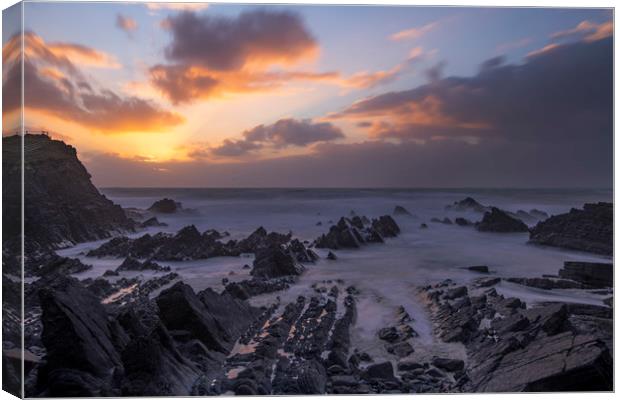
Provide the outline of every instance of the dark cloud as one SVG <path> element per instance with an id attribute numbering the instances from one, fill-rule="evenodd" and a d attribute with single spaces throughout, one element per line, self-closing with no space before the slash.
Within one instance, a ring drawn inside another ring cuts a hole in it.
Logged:
<path id="1" fill-rule="evenodd" d="M 207 15 L 200 15 L 190 12 L 184 12 L 167 18 L 165 25 L 172 35 L 172 41 L 165 51 L 166 57 L 173 62 L 193 65 L 215 70 L 238 70 L 251 61 L 276 61 L 287 62 L 296 60 L 317 48 L 317 44 L 298 15 L 287 12 L 256 10 L 242 13 L 236 18 Z"/>
<path id="2" fill-rule="evenodd" d="M 192 75 L 189 67 L 178 65 L 156 65 L 150 69 L 150 73 L 151 83 L 165 94 L 173 104 L 181 104 L 200 97 L 208 97 L 211 93 L 215 91 L 220 83 L 216 78 L 208 75 Z"/>
<path id="3" fill-rule="evenodd" d="M 345 118 L 375 121 L 373 135 L 380 137 L 397 137 L 401 139 L 427 139 L 438 135 L 448 137 L 464 136 L 481 138 L 496 137 L 510 142 L 529 141 L 535 143 L 567 141 L 592 143 L 586 149 L 597 143 L 610 144 L 612 136 L 613 74 L 613 58 L 612 37 L 601 40 L 560 45 L 551 50 L 528 58 L 520 65 L 503 64 L 496 59 L 485 62 L 479 73 L 472 77 L 447 77 L 407 91 L 391 92 L 359 101 L 332 117 L 338 119 Z"/>
<path id="4" fill-rule="evenodd" d="M 28 42 L 23 64 L 24 102 L 26 108 L 41 111 L 64 120 L 77 123 L 91 129 L 103 132 L 160 131 L 183 122 L 183 118 L 177 114 L 163 110 L 151 101 L 133 96 L 124 96 L 104 88 L 96 90 L 85 79 L 79 68 L 65 57 L 45 49 L 43 41 L 30 32 L 31 38 Z M 19 94 L 21 90 L 21 65 L 17 62 L 7 64 L 3 86 L 3 113 L 9 113 L 17 110 L 21 107 Z M 77 46 L 83 54 L 98 54 L 95 50 Z M 58 69 L 53 73 L 45 73 L 50 66 Z M 73 48 L 71 44 L 63 44 L 63 48 Z"/>
<path id="5" fill-rule="evenodd" d="M 233 157 L 241 156 L 253 151 L 266 147 L 274 149 L 279 149 L 293 146 L 302 147 L 317 143 L 333 141 L 345 137 L 340 129 L 330 123 L 326 122 L 315 123 L 310 120 L 282 119 L 270 125 L 260 125 L 243 132 L 243 138 L 238 140 L 225 140 L 222 145 L 210 149 L 212 154 L 219 156 Z M 196 156 L 204 155 L 203 150 L 198 153 L 190 151 L 189 155 L 195 158 L 205 158 Z"/>

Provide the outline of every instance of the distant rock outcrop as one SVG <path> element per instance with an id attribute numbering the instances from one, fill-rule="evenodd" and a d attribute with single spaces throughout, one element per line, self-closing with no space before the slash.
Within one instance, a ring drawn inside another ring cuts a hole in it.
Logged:
<path id="1" fill-rule="evenodd" d="M 24 205 L 24 226 L 26 240 L 48 249 L 61 248 L 81 242 L 103 239 L 117 232 L 134 230 L 134 222 L 127 217 L 121 207 L 115 204 L 100 193 L 90 180 L 91 176 L 79 160 L 75 148 L 45 135 L 24 135 L 24 195 L 27 200 Z M 8 220 L 4 222 L 5 229 L 3 241 L 19 235 L 20 217 L 19 212 L 21 179 L 21 141 L 19 135 L 3 138 L 3 214 Z"/>
<path id="2" fill-rule="evenodd" d="M 485 232 L 500 232 L 504 233 L 513 232 L 528 232 L 528 228 L 526 224 L 519 220 L 509 215 L 505 212 L 495 207 L 492 207 L 491 211 L 485 213 L 483 219 L 476 226 L 477 230 Z"/>
<path id="3" fill-rule="evenodd" d="M 446 209 L 450 210 L 459 211 L 473 211 L 482 213 L 490 211 L 490 207 L 483 205 L 471 197 L 466 197 L 465 199 L 455 202 L 451 205 L 446 206 Z"/>
<path id="4" fill-rule="evenodd" d="M 362 244 L 369 243 L 384 243 L 384 238 L 395 237 L 400 233 L 400 228 L 392 217 L 387 214 L 371 221 L 364 217 L 355 216 L 351 218 L 342 217 L 336 225 L 331 226 L 329 232 L 320 236 L 315 241 L 315 246 L 318 248 L 339 249 L 344 248 L 359 248 Z"/>
<path id="5" fill-rule="evenodd" d="M 169 214 L 174 213 L 182 209 L 182 204 L 171 199 L 165 198 L 153 203 L 147 210 L 156 213 Z"/>
<path id="6" fill-rule="evenodd" d="M 553 216 L 537 224 L 530 232 L 530 243 L 545 245 L 608 255 L 613 254 L 613 204 L 600 202 L 595 204 L 585 204 L 583 209 L 571 209 L 568 213 Z"/>

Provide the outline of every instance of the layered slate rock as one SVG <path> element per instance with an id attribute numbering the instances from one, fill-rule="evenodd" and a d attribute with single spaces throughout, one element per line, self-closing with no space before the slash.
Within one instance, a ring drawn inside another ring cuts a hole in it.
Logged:
<path id="1" fill-rule="evenodd" d="M 358 248 L 364 244 L 369 243 L 383 243 L 385 238 L 396 237 L 400 232 L 400 228 L 392 217 L 387 214 L 371 221 L 364 217 L 355 216 L 351 218 L 341 217 L 337 224 L 330 227 L 329 232 L 316 239 L 314 243 L 315 247 L 320 248 L 326 248 L 334 250 L 339 249 L 347 249 Z"/>
<path id="2" fill-rule="evenodd" d="M 125 214 L 121 207 L 115 204 L 100 193 L 91 181 L 91 177 L 78 158 L 75 148 L 45 135 L 24 135 L 24 195 L 28 200 L 24 205 L 24 220 L 25 240 L 47 248 L 61 248 L 81 242 L 97 240 L 109 237 L 115 233 L 134 230 L 134 223 Z M 19 155 L 20 143 L 19 136 L 3 137 L 3 186 L 4 204 L 21 204 L 16 196 L 20 195 L 20 159 Z M 19 234 L 19 224 L 20 213 L 16 212 L 5 213 L 6 226 L 15 227 L 14 231 L 6 231 L 4 240 Z"/>
<path id="3" fill-rule="evenodd" d="M 571 209 L 568 213 L 553 216 L 537 224 L 530 232 L 530 243 L 564 248 L 608 255 L 613 254 L 613 204 L 600 202 L 595 204 L 586 203 L 582 209 Z"/>
<path id="4" fill-rule="evenodd" d="M 421 289 L 429 301 L 431 314 L 439 335 L 444 341 L 457 341 L 466 345 L 468 360 L 453 389 L 471 392 L 564 391 L 611 391 L 613 364 L 608 344 L 612 336 L 611 324 L 605 322 L 612 314 L 601 312 L 601 307 L 555 303 L 526 308 L 523 302 L 515 298 L 507 298 L 497 293 L 494 289 L 474 288 L 470 291 L 448 281 Z M 444 368 L 461 368 L 462 363 L 445 363 Z"/>
<path id="5" fill-rule="evenodd" d="M 563 278 L 579 282 L 589 287 L 600 288 L 613 287 L 613 264 L 609 263 L 579 262 L 571 262 L 569 261 L 564 263 L 564 268 L 559 271 L 559 276 Z"/>
<path id="6" fill-rule="evenodd" d="M 485 212 L 482 220 L 476 225 L 476 229 L 483 232 L 498 232 L 502 233 L 517 232 L 528 232 L 529 230 L 528 226 L 520 220 L 509 215 L 504 211 L 492 206 L 491 211 Z"/>
<path id="7" fill-rule="evenodd" d="M 293 255 L 281 246 L 273 246 L 268 248 L 259 250 L 253 263 L 253 268 L 250 272 L 251 275 L 258 278 L 277 278 L 292 275 L 299 275 L 303 272 L 304 268 Z"/>

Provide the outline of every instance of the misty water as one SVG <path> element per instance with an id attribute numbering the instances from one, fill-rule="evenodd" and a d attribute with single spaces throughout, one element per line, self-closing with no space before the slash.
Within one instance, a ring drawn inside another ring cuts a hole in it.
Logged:
<path id="1" fill-rule="evenodd" d="M 293 300 L 300 294 L 312 294 L 312 283 L 343 278 L 347 285 L 354 285 L 362 291 L 358 301 L 359 318 L 352 335 L 358 347 L 372 354 L 380 347 L 375 338 L 377 330 L 385 326 L 397 306 L 402 305 L 415 320 L 414 328 L 421 336 L 415 340 L 423 345 L 415 348 L 438 354 L 463 351 L 452 346 L 434 344 L 431 326 L 416 291 L 416 287 L 449 279 L 463 283 L 481 276 L 462 268 L 474 265 L 487 265 L 494 275 L 502 277 L 539 277 L 544 274 L 556 275 L 565 261 L 594 261 L 611 262 L 609 257 L 528 244 L 528 233 L 507 234 L 478 232 L 473 228 L 429 222 L 432 217 L 453 219 L 458 216 L 477 222 L 482 217 L 481 213 L 448 211 L 445 206 L 470 195 L 484 205 L 493 205 L 509 211 L 539 209 L 551 215 L 566 212 L 587 202 L 612 201 L 612 190 L 374 190 L 356 189 L 344 190 L 322 189 L 102 189 L 105 195 L 120 206 L 147 209 L 154 201 L 167 197 L 182 202 L 183 207 L 194 211 L 156 217 L 169 226 L 138 232 L 134 236 L 161 231 L 174 232 L 192 223 L 201 231 L 212 229 L 229 232 L 233 239 L 245 237 L 261 225 L 268 230 L 284 233 L 292 231 L 294 237 L 310 242 L 323 233 L 342 216 L 352 213 L 374 217 L 391 213 L 396 205 L 404 206 L 414 216 L 394 216 L 403 233 L 396 238 L 387 240 L 385 244 L 372 244 L 357 250 L 337 250 L 338 261 L 325 260 L 326 250 L 316 249 L 321 258 L 317 263 L 308 265 L 299 282 L 287 291 L 254 297 L 251 301 L 254 305 L 271 304 L 278 295 L 283 302 Z M 247 279 L 250 271 L 242 266 L 253 262 L 251 257 L 220 257 L 211 259 L 183 262 L 159 262 L 169 266 L 196 290 L 212 287 L 221 291 L 223 277 L 233 281 Z M 502 281 L 496 288 L 503 295 L 519 297 L 530 305 L 545 301 L 563 301 L 600 304 L 605 296 L 573 290 L 540 290 Z M 79 245 L 62 251 L 62 255 L 78 257 L 95 268 L 76 276 L 80 278 L 101 276 L 105 270 L 116 268 L 123 260 L 84 257 L 84 253 L 104 241 Z M 136 272 L 123 272 L 120 276 L 135 276 Z M 426 223 L 429 229 L 420 229 L 420 223 Z M 147 277 L 156 272 L 140 272 Z"/>

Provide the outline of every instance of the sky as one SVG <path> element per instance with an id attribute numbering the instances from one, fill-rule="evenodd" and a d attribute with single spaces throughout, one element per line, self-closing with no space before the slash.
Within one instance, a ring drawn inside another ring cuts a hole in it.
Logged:
<path id="1" fill-rule="evenodd" d="M 250 5 L 192 3 L 31 3 L 24 3 L 24 117 L 26 130 L 43 131 L 74 146 L 98 186 L 199 187 L 612 187 L 613 168 L 613 13 L 610 9 Z M 13 134 L 19 122 L 21 69 L 19 26 L 10 23 L 17 13 L 10 10 L 3 13 L 3 135 Z"/>

